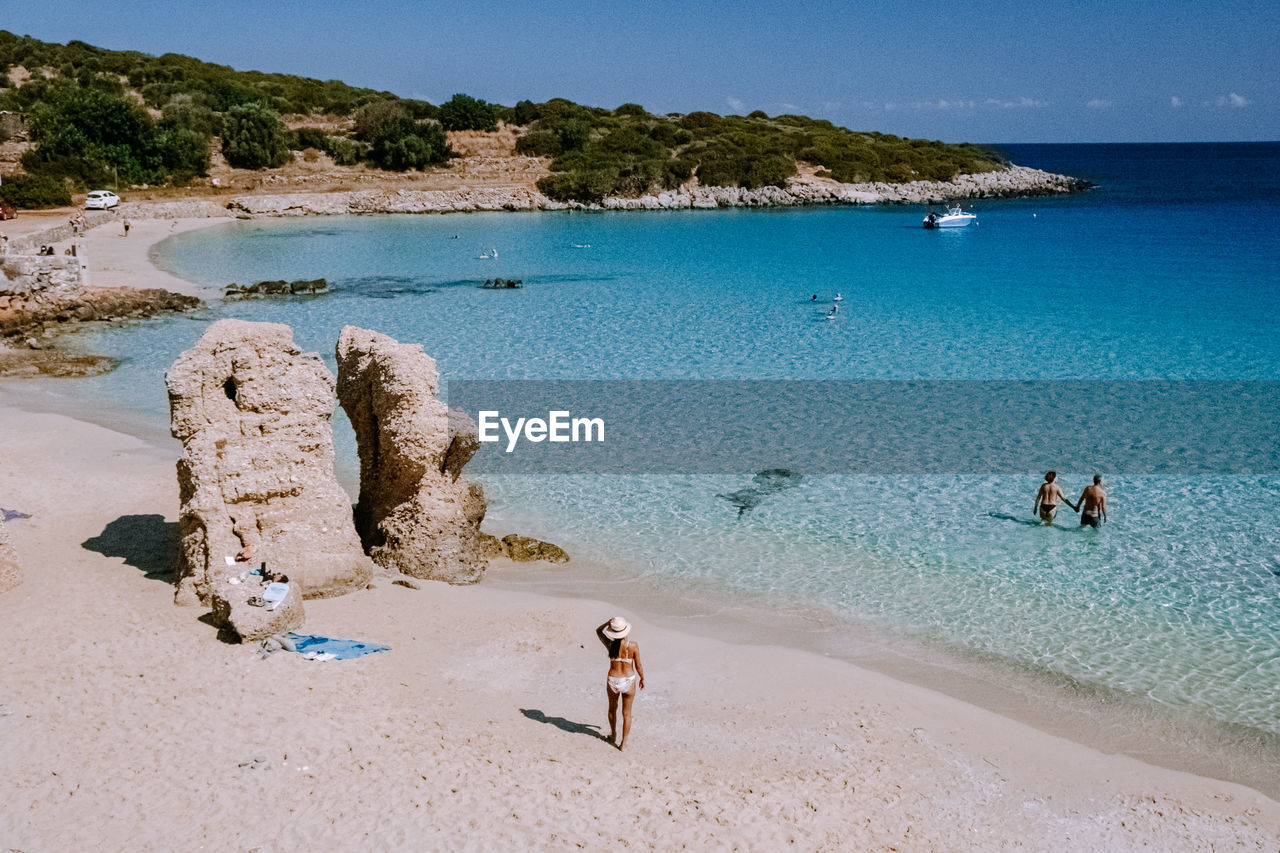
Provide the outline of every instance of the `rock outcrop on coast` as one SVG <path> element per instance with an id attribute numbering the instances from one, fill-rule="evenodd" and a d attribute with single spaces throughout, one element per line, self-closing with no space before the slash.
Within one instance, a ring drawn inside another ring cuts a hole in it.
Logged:
<path id="1" fill-rule="evenodd" d="M 144 319 L 162 314 L 191 310 L 200 306 L 199 298 L 157 288 L 139 289 L 124 287 L 75 287 L 75 288 L 19 293 L 0 291 L 0 336 L 20 339 L 79 322 L 101 320 Z"/>
<path id="2" fill-rule="evenodd" d="M 163 313 L 191 310 L 201 304 L 198 298 L 156 288 L 88 287 L 85 259 L 80 255 L 48 255 L 15 253 L 14 248 L 20 241 L 13 241 L 7 254 L 0 258 L 0 340 L 8 339 L 25 344 L 29 349 L 42 348 L 46 337 L 83 321 L 148 318 Z M 64 353 L 41 355 L 3 350 L 0 354 L 0 374 L 90 375 L 112 369 L 112 360 L 89 356 L 69 356 Z M 36 236 L 47 240 L 49 231 Z M 51 231 L 63 230 L 70 226 L 59 226 Z"/>
<path id="3" fill-rule="evenodd" d="M 335 405 L 335 379 L 316 354 L 300 352 L 287 325 L 224 319 L 212 324 L 200 340 L 178 358 L 166 376 L 170 401 L 172 434 L 184 444 L 178 466 L 182 563 L 175 600 L 180 604 L 213 603 L 216 584 L 228 584 L 226 558 L 250 547 L 253 566 L 261 562 L 300 581 L 308 597 L 329 597 L 365 587 L 372 573 L 372 565 L 363 553 L 352 520 L 350 501 L 334 477 L 334 451 L 330 421 Z"/>
<path id="4" fill-rule="evenodd" d="M 360 459 L 360 496 L 355 511 L 356 525 L 368 553 L 378 565 L 415 577 L 459 584 L 478 582 L 488 564 L 484 538 L 479 529 L 486 507 L 480 487 L 461 478 L 461 470 L 479 448 L 474 422 L 464 414 L 452 411 L 437 397 L 439 378 L 434 360 L 423 352 L 420 345 L 402 344 L 383 334 L 350 326 L 342 330 L 337 346 L 339 399 L 356 433 Z"/>
<path id="5" fill-rule="evenodd" d="M 846 184 L 810 175 L 789 179 L 785 188 L 769 186 L 753 189 L 734 187 L 690 187 L 634 198 L 606 198 L 599 206 L 612 210 L 709 209 L 729 207 L 766 207 L 853 204 L 935 204 L 950 200 L 978 198 L 1002 198 L 1073 193 L 1087 188 L 1089 184 L 1078 179 L 1025 167 L 1013 166 L 1000 171 L 958 176 L 950 181 L 919 181 L 895 184 L 879 183 Z"/>
<path id="6" fill-rule="evenodd" d="M 505 536 L 500 540 L 496 540 L 500 553 L 517 562 L 544 561 L 554 563 L 564 563 L 569 561 L 569 555 L 560 547 L 548 542 L 513 533 Z"/>
<path id="7" fill-rule="evenodd" d="M 6 522 L 0 520 L 0 595 L 22 584 L 22 573 L 18 563 L 16 552 L 10 544 L 5 530 Z"/>
<path id="8" fill-rule="evenodd" d="M 247 285 L 229 284 L 224 290 L 224 294 L 227 299 L 247 299 L 325 294 L 329 291 L 328 281 L 324 278 L 288 281 L 284 280 L 264 280 Z"/>

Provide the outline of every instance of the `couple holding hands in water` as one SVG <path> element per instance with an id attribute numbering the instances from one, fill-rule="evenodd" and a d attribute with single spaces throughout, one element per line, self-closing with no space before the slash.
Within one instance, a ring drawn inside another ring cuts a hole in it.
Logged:
<path id="1" fill-rule="evenodd" d="M 1106 520 L 1106 494 L 1100 475 L 1094 475 L 1092 485 L 1086 487 L 1075 505 L 1065 496 L 1056 480 L 1056 472 L 1050 471 L 1045 474 L 1044 480 L 1037 493 L 1033 510 L 1045 524 L 1052 524 L 1055 517 L 1059 501 L 1065 503 L 1075 511 L 1081 513 L 1080 525 L 1092 527 L 1096 529 Z"/>

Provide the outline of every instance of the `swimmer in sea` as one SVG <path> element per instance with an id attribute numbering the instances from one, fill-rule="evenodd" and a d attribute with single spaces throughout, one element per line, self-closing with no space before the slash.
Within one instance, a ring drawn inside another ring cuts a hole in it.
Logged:
<path id="1" fill-rule="evenodd" d="M 1049 525 L 1053 523 L 1059 501 L 1071 506 L 1070 502 L 1066 498 L 1056 480 L 1056 472 L 1050 471 L 1045 474 L 1044 480 L 1037 493 L 1033 510 L 1044 524 Z M 1072 505 L 1073 511 L 1077 508 Z"/>

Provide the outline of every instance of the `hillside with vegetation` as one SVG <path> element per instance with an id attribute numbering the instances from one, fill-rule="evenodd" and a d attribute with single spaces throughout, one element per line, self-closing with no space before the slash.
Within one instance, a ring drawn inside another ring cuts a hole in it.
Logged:
<path id="1" fill-rule="evenodd" d="M 26 135 L 18 167 L 5 175 L 0 197 L 22 208 L 69 204 L 71 193 L 93 187 L 186 185 L 209 174 L 215 156 L 237 169 L 266 170 L 322 154 L 339 167 L 363 167 L 400 173 L 448 168 L 454 154 L 449 132 L 492 132 L 500 126 L 516 129 L 516 153 L 545 159 L 551 171 L 536 182 L 539 190 L 556 201 L 597 202 L 609 196 L 634 197 L 695 182 L 701 186 L 753 188 L 784 185 L 801 167 L 841 182 L 944 180 L 1006 167 L 1002 157 L 983 148 L 847 130 L 826 121 L 794 115 L 721 116 L 707 112 L 657 116 L 632 103 L 611 110 L 584 106 L 562 99 L 503 106 L 460 94 L 439 105 L 333 81 L 235 69 L 176 54 L 152 56 L 138 52 L 107 50 L 76 41 L 60 45 L 0 31 L 0 109 L 23 119 L 0 124 L 0 136 Z"/>

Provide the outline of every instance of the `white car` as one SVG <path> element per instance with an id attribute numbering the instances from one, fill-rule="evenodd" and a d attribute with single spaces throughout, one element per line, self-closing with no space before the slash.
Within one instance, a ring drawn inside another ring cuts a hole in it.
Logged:
<path id="1" fill-rule="evenodd" d="M 116 207 L 120 201 L 119 197 L 111 191 L 99 190 L 97 191 L 91 191 L 86 198 L 85 205 L 85 209 L 108 209 Z"/>

